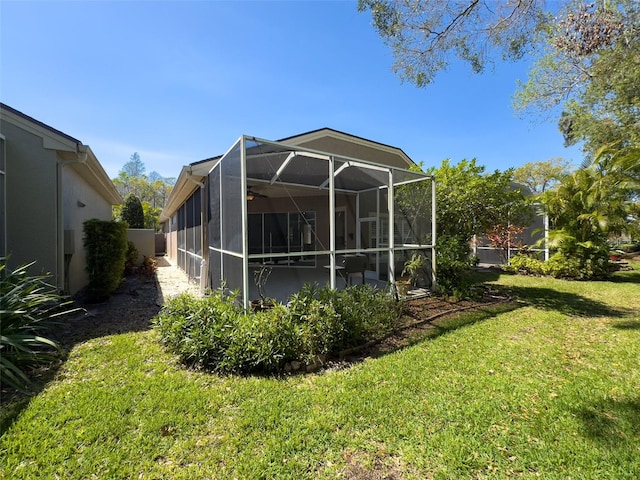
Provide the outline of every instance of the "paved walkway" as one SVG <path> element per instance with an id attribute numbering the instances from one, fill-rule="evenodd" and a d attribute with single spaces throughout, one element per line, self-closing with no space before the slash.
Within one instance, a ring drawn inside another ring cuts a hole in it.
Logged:
<path id="1" fill-rule="evenodd" d="M 194 281 L 190 281 L 185 273 L 176 265 L 172 264 L 168 257 L 163 256 L 161 257 L 156 257 L 157 267 L 156 275 L 158 282 L 158 298 L 156 302 L 159 305 L 164 304 L 165 299 L 178 295 L 181 293 L 186 292 L 196 296 L 201 296 L 199 286 Z"/>

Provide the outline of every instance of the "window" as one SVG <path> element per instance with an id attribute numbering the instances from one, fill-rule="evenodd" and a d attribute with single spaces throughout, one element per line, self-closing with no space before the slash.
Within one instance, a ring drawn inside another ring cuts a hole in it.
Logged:
<path id="1" fill-rule="evenodd" d="M 315 212 L 281 212 L 277 213 L 253 213 L 248 215 L 248 237 L 249 255 L 260 255 L 277 254 L 272 257 L 263 256 L 263 259 L 274 263 L 295 266 L 315 266 L 315 257 L 308 257 L 303 253 L 315 251 L 316 247 L 315 224 Z M 297 253 L 297 255 L 283 256 L 290 253 Z"/>

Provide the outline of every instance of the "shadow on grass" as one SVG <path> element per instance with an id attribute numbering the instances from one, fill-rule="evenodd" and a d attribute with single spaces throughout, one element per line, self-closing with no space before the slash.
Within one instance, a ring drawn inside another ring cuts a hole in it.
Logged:
<path id="1" fill-rule="evenodd" d="M 556 311 L 565 315 L 585 317 L 599 317 L 603 316 L 616 317 L 621 317 L 627 315 L 630 311 L 624 309 L 614 308 L 605 303 L 590 299 L 577 294 L 558 291 L 554 289 L 539 287 L 511 287 L 510 290 L 515 297 L 527 304 L 539 308 L 552 311 Z"/>
<path id="2" fill-rule="evenodd" d="M 395 332 L 384 340 L 368 345 L 364 348 L 351 349 L 350 353 L 340 357 L 349 363 L 357 363 L 367 358 L 378 358 L 417 344 L 427 340 L 431 340 L 448 333 L 492 318 L 500 314 L 520 308 L 518 304 L 505 302 L 500 304 L 486 305 L 479 304 L 472 310 L 445 313 L 440 317 L 428 322 L 407 326 Z"/>
<path id="3" fill-rule="evenodd" d="M 146 280 L 136 276 L 128 277 L 107 302 L 97 304 L 85 304 L 81 301 L 76 302 L 86 311 L 61 320 L 59 325 L 48 336 L 57 342 L 63 350 L 62 354 L 51 364 L 31 372 L 30 377 L 32 383 L 29 388 L 31 395 L 26 395 L 4 386 L 0 392 L 0 437 L 4 434 L 11 425 L 28 406 L 32 398 L 39 394 L 56 375 L 75 345 L 94 338 L 125 333 L 149 330 L 151 320 L 161 309 L 156 303 L 157 295 L 157 282 Z"/>
<path id="4" fill-rule="evenodd" d="M 611 277 L 610 281 L 614 283 L 633 283 L 640 284 L 640 270 L 631 270 L 627 271 L 618 271 Z"/>
<path id="5" fill-rule="evenodd" d="M 613 324 L 612 326 L 617 329 L 624 330 L 640 330 L 640 320 L 628 320 L 624 321 L 621 321 Z"/>
<path id="6" fill-rule="evenodd" d="M 606 399 L 602 399 L 575 411 L 577 418 L 581 421 L 586 437 L 612 447 L 622 446 L 631 442 L 637 442 L 640 435 L 640 398 L 625 400 Z"/>

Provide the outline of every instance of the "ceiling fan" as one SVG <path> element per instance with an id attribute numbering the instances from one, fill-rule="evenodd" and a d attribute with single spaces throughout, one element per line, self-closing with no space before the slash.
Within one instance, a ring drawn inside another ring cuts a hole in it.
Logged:
<path id="1" fill-rule="evenodd" d="M 251 201 L 257 198 L 269 198 L 267 197 L 268 196 L 253 190 L 253 187 L 249 186 L 247 188 L 247 201 Z"/>

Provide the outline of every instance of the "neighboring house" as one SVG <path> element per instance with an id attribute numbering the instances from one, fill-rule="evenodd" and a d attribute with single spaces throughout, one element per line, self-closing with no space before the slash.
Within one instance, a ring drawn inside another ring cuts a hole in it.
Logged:
<path id="1" fill-rule="evenodd" d="M 282 300 L 306 283 L 330 284 L 333 288 L 354 279 L 384 285 L 397 277 L 406 258 L 419 249 L 432 260 L 435 225 L 433 221 L 433 179 L 423 173 L 407 170 L 415 164 L 401 149 L 333 130 L 324 128 L 274 142 L 243 136 L 224 155 L 193 163 L 183 167 L 160 218 L 167 238 L 167 253 L 190 277 L 198 280 L 203 289 L 223 286 L 239 292 L 245 304 L 258 293 L 253 282 L 255 272 L 264 264 L 272 268 L 266 295 Z M 405 218 L 395 207 L 394 196 L 387 194 L 402 184 L 427 180 L 429 193 L 425 203 L 432 206 Z"/>
<path id="2" fill-rule="evenodd" d="M 83 246 L 83 221 L 94 218 L 108 220 L 112 219 L 112 207 L 122 201 L 113 184 L 89 147 L 80 141 L 4 104 L 0 104 L 0 257 L 8 257 L 8 267 L 13 268 L 19 265 L 36 261 L 32 273 L 49 273 L 53 284 L 62 292 L 73 294 L 89 283 L 85 267 L 85 252 Z"/>
<path id="3" fill-rule="evenodd" d="M 472 243 L 473 254 L 477 256 L 479 264 L 484 265 L 500 265 L 508 263 L 512 257 L 522 251 L 526 251 L 535 255 L 541 260 L 548 260 L 549 256 L 549 249 L 547 244 L 548 232 L 549 228 L 548 221 L 548 217 L 540 209 L 536 209 L 533 213 L 530 224 L 526 225 L 514 225 L 518 227 L 524 227 L 524 230 L 509 241 L 510 248 L 506 251 L 491 245 L 490 239 L 484 236 L 475 237 Z M 512 190 L 520 190 L 524 196 L 529 199 L 533 196 L 533 192 L 525 185 L 512 182 L 511 185 Z"/>

